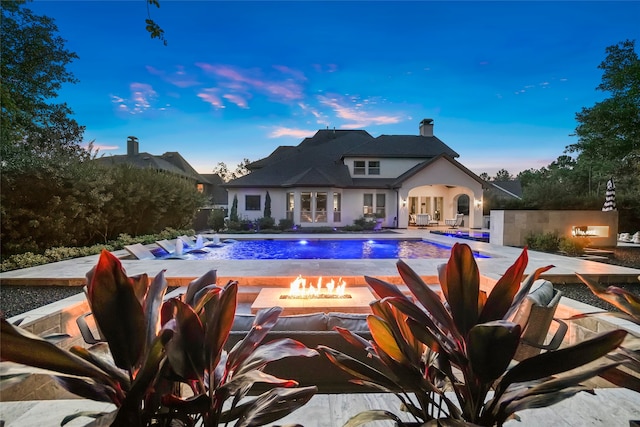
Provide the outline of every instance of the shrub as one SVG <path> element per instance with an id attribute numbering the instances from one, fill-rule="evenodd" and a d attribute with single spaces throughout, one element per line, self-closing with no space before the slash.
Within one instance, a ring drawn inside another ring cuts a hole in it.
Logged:
<path id="1" fill-rule="evenodd" d="M 293 229 L 294 224 L 293 220 L 285 218 L 279 220 L 278 227 L 279 228 L 284 231 L 285 230 L 289 230 Z"/>
<path id="2" fill-rule="evenodd" d="M 559 245 L 559 250 L 571 256 L 579 256 L 584 254 L 584 250 L 590 243 L 590 239 L 583 237 L 577 237 L 574 236 L 570 237 L 561 237 Z"/>
<path id="3" fill-rule="evenodd" d="M 210 214 L 208 220 L 208 225 L 216 232 L 220 231 L 220 230 L 224 229 L 225 225 L 225 213 L 224 209 L 213 209 Z"/>
<path id="4" fill-rule="evenodd" d="M 265 216 L 260 218 L 256 219 L 255 223 L 256 225 L 256 229 L 260 231 L 272 229 L 276 228 L 275 227 L 275 220 L 274 218 Z"/>
<path id="5" fill-rule="evenodd" d="M 525 243 L 530 249 L 538 251 L 547 252 L 558 252 L 560 243 L 560 238 L 557 233 L 536 233 L 532 232 L 525 237 Z"/>
<path id="6" fill-rule="evenodd" d="M 375 221 L 373 221 L 369 218 L 363 216 L 353 221 L 355 222 L 353 224 L 362 228 L 362 230 L 372 230 L 376 226 Z"/>

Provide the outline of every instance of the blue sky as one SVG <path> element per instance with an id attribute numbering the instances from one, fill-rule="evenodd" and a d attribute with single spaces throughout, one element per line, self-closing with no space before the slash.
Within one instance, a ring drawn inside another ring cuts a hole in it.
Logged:
<path id="1" fill-rule="evenodd" d="M 416 134 L 422 118 L 434 118 L 434 134 L 460 154 L 459 160 L 476 173 L 494 173 L 502 167 L 513 173 L 550 164 L 574 141 L 575 113 L 602 99 L 604 94 L 595 90 L 603 75 L 597 67 L 605 59 L 605 48 L 630 38 L 640 45 L 640 2 L 522 2 L 340 1 L 320 2 L 174 1 L 160 0 L 160 9 L 150 8 L 151 16 L 165 31 L 167 47 L 144 31 L 147 8 L 144 1 L 36 1 L 26 4 L 34 12 L 54 18 L 68 49 L 80 55 L 69 67 L 80 83 L 64 86 L 58 99 L 70 105 L 79 124 L 86 126 L 85 139 L 94 143 L 104 155 L 125 153 L 127 135 L 139 138 L 140 150 L 159 155 L 167 151 L 179 151 L 200 173 L 209 173 L 221 161 L 232 169 L 246 157 L 253 161 L 266 156 L 279 145 L 295 145 L 321 128 L 364 129 L 374 136 L 385 134 Z"/>

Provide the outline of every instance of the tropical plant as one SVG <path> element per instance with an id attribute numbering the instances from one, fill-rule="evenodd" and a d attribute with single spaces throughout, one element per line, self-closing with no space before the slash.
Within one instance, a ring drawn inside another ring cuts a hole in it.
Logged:
<path id="1" fill-rule="evenodd" d="M 271 198 L 269 193 L 267 190 L 265 198 L 264 215 L 265 218 L 271 218 L 272 214 L 271 209 Z"/>
<path id="2" fill-rule="evenodd" d="M 212 426 L 237 420 L 235 426 L 262 425 L 277 420 L 306 403 L 316 391 L 315 387 L 297 388 L 294 380 L 276 378 L 261 371 L 270 362 L 292 356 L 314 357 L 318 353 L 291 339 L 275 340 L 262 345 L 262 341 L 281 313 L 281 308 L 266 309 L 257 314 L 253 327 L 244 338 L 227 353 L 224 347 L 235 316 L 238 283 L 232 280 L 223 287 L 215 286 L 216 274 L 213 270 L 190 283 L 184 295 L 163 301 L 167 285 L 162 271 L 150 283 L 146 274 L 128 278 L 118 259 L 107 251 L 103 251 L 95 268 L 88 275 L 87 297 L 98 328 L 108 347 L 113 363 L 108 362 L 98 353 L 79 347 L 63 350 L 43 339 L 2 320 L 0 358 L 54 372 L 56 380 L 66 389 L 84 398 L 115 403 L 117 410 L 101 416 L 112 426 Z M 254 399 L 245 398 L 255 383 L 266 383 L 269 390 Z"/>
<path id="3" fill-rule="evenodd" d="M 448 263 L 439 267 L 439 280 L 446 303 L 402 260 L 397 261 L 398 272 L 413 295 L 413 300 L 402 293 L 396 285 L 370 277 L 364 277 L 379 299 L 371 303 L 372 314 L 367 317 L 373 341 L 364 340 L 346 329 L 336 328 L 355 348 L 368 352 L 371 362 L 364 363 L 349 355 L 321 345 L 317 349 L 338 366 L 353 376 L 353 382 L 386 392 L 394 392 L 406 410 L 419 422 L 429 425 L 466 425 L 501 425 L 517 411 L 553 404 L 588 388 L 580 383 L 617 364 L 616 362 L 596 367 L 582 366 L 603 356 L 618 347 L 627 331 L 616 330 L 556 351 L 543 353 L 517 363 L 512 360 L 520 341 L 521 326 L 508 320 L 516 311 L 537 278 L 552 266 L 539 268 L 521 284 L 528 259 L 526 247 L 515 262 L 497 282 L 488 297 L 480 288 L 479 271 L 469 245 L 455 244 Z M 395 414 L 388 411 L 370 410 L 355 415 L 346 425 L 351 427 L 374 420 L 393 419 L 401 426 L 405 423 Z M 578 372 L 567 372 L 579 367 L 584 367 Z M 566 372 L 561 378 L 554 375 Z"/>
<path id="4" fill-rule="evenodd" d="M 587 286 L 596 297 L 611 304 L 619 309 L 622 313 L 606 312 L 607 315 L 619 315 L 639 325 L 640 325 L 640 297 L 626 290 L 614 285 L 606 287 L 584 276 L 577 274 L 578 278 Z M 621 346 L 616 354 L 609 356 L 613 359 L 622 361 L 623 366 L 617 367 L 613 367 L 599 375 L 617 386 L 628 388 L 640 393 L 640 349 L 632 349 Z M 588 313 L 583 315 L 578 315 L 571 318 L 573 320 L 592 315 L 601 315 L 604 313 Z M 635 375 L 627 371 L 629 370 L 635 372 Z"/>

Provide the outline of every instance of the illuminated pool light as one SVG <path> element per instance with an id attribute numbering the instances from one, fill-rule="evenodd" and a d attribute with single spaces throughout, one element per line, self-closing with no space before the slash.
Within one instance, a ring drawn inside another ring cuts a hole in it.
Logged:
<path id="1" fill-rule="evenodd" d="M 301 240 L 300 239 L 299 244 L 303 245 L 307 245 L 308 243 L 308 241 L 306 240 Z"/>

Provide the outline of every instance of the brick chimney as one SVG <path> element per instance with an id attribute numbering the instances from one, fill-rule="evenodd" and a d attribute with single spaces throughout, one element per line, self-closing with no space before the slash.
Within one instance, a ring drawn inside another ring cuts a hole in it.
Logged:
<path id="1" fill-rule="evenodd" d="M 426 118 L 421 121 L 419 126 L 420 136 L 428 137 L 432 137 L 434 136 L 433 131 L 433 119 L 429 118 Z"/>
<path id="2" fill-rule="evenodd" d="M 138 138 L 134 136 L 129 136 L 127 139 L 127 155 L 130 156 L 134 156 L 138 154 L 139 152 L 139 147 Z"/>

